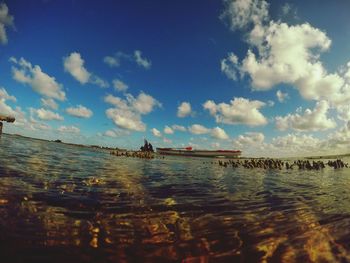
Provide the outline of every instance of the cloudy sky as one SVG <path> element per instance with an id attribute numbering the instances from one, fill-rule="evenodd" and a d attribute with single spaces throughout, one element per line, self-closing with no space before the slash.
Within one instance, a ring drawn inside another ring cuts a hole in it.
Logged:
<path id="1" fill-rule="evenodd" d="M 348 13 L 350 2 L 345 0 L 329 1 L 266 1 L 262 0 L 174 1 L 143 1 L 33 0 L 12 0 L 0 3 L 0 113 L 15 116 L 16 123 L 4 125 L 4 131 L 45 139 L 61 139 L 67 142 L 138 148 L 146 137 L 154 146 L 181 147 L 191 145 L 197 148 L 224 149 L 241 149 L 246 156 L 286 156 L 340 153 L 350 152 L 350 20 Z"/>

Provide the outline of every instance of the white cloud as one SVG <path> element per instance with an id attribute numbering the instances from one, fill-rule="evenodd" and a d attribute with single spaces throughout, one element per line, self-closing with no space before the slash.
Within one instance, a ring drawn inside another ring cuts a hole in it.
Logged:
<path id="1" fill-rule="evenodd" d="M 31 63 L 22 58 L 19 61 L 15 58 L 11 56 L 10 61 L 16 65 L 12 67 L 13 78 L 17 81 L 21 83 L 30 85 L 34 91 L 48 98 L 56 99 L 62 101 L 66 100 L 66 96 L 62 85 L 56 82 L 55 78 L 50 76 L 41 70 L 40 66 L 36 65 L 33 67 Z"/>
<path id="2" fill-rule="evenodd" d="M 238 59 L 236 55 L 234 53 L 230 52 L 227 57 L 221 60 L 221 70 L 229 79 L 236 80 L 237 78 L 237 73 Z"/>
<path id="3" fill-rule="evenodd" d="M 216 127 L 211 130 L 211 136 L 217 139 L 220 139 L 225 140 L 229 138 L 229 137 L 225 131 L 221 128 L 220 127 Z"/>
<path id="4" fill-rule="evenodd" d="M 282 117 L 280 116 L 276 117 L 276 126 L 278 129 L 283 131 L 288 129 L 292 129 L 298 131 L 317 131 L 330 129 L 336 127 L 336 124 L 334 120 L 327 117 L 329 106 L 327 102 L 323 100 L 317 103 L 314 110 L 306 109 L 303 115 L 298 114 L 300 113 L 290 114 L 286 115 L 288 116 Z"/>
<path id="5" fill-rule="evenodd" d="M 57 129 L 59 132 L 70 133 L 80 133 L 80 129 L 78 127 L 74 126 L 61 126 Z"/>
<path id="6" fill-rule="evenodd" d="M 6 27 L 14 27 L 14 17 L 9 14 L 9 10 L 6 4 L 7 3 L 0 3 L 0 42 L 3 44 L 7 44 L 8 42 L 7 34 L 6 31 Z"/>
<path id="7" fill-rule="evenodd" d="M 130 94 L 126 94 L 126 100 L 111 95 L 105 96 L 105 102 L 113 105 L 115 107 L 107 109 L 106 114 L 108 118 L 112 119 L 115 124 L 119 127 L 125 129 L 137 131 L 146 131 L 146 125 L 141 121 L 141 116 L 149 113 L 153 111 L 155 107 L 160 107 L 161 105 L 158 101 L 151 96 L 142 92 L 135 98 Z"/>
<path id="8" fill-rule="evenodd" d="M 151 96 L 142 92 L 137 96 L 139 97 L 135 98 L 130 94 L 127 94 L 127 99 L 132 106 L 141 114 L 147 114 L 151 112 L 156 107 L 161 107 L 161 104 L 155 99 Z"/>
<path id="9" fill-rule="evenodd" d="M 284 18 L 293 19 L 298 19 L 297 10 L 297 8 L 293 5 L 289 3 L 284 3 L 281 7 L 281 14 L 280 16 Z"/>
<path id="10" fill-rule="evenodd" d="M 171 127 L 167 126 L 165 126 L 164 131 L 165 134 L 173 134 L 174 132 L 174 131 Z"/>
<path id="11" fill-rule="evenodd" d="M 334 107 L 347 104 L 350 99 L 350 81 L 347 77 L 347 71 L 338 73 L 328 73 L 320 59 L 320 55 L 330 48 L 331 41 L 325 32 L 306 23 L 295 25 L 289 25 L 280 21 L 268 21 L 267 5 L 265 1 L 244 1 L 227 1 L 225 10 L 223 16 L 231 21 L 231 29 L 246 29 L 248 33 L 245 39 L 251 47 L 241 62 L 230 63 L 230 72 L 233 74 L 247 75 L 250 77 L 253 90 L 268 90 L 279 84 L 283 83 L 290 84 L 296 88 L 304 99 L 311 100 L 328 100 Z M 230 55 L 225 59 L 228 61 L 232 55 Z"/>
<path id="12" fill-rule="evenodd" d="M 161 137 L 162 135 L 160 131 L 155 128 L 152 128 L 151 131 L 153 135 L 157 137 Z"/>
<path id="13" fill-rule="evenodd" d="M 38 121 L 31 117 L 28 119 L 26 118 L 26 114 L 19 106 L 14 109 L 10 106 L 6 104 L 6 101 L 9 100 L 15 102 L 17 101 L 15 97 L 8 94 L 6 90 L 2 87 L 0 90 L 0 113 L 4 115 L 13 117 L 15 118 L 15 122 L 8 127 L 8 128 L 17 133 L 24 130 L 33 130 L 31 131 L 40 130 L 50 130 L 51 128 L 50 126 L 44 123 Z M 21 127 L 19 131 L 18 128 L 11 128 L 13 127 Z"/>
<path id="14" fill-rule="evenodd" d="M 119 51 L 120 52 L 118 52 L 111 56 L 105 56 L 103 60 L 105 63 L 111 67 L 119 67 L 121 65 L 121 61 L 124 60 L 132 61 L 132 56 Z"/>
<path id="15" fill-rule="evenodd" d="M 183 132 L 187 131 L 186 127 L 179 125 L 175 125 L 177 124 L 173 125 L 172 124 L 172 129 L 175 130 L 182 131 Z"/>
<path id="16" fill-rule="evenodd" d="M 92 75 L 90 79 L 90 81 L 91 83 L 96 85 L 102 88 L 107 88 L 109 87 L 109 83 L 105 80 L 101 79 L 101 78 L 94 75 Z"/>
<path id="17" fill-rule="evenodd" d="M 42 120 L 56 120 L 61 121 L 65 119 L 60 115 L 59 114 L 45 109 L 41 108 L 39 109 L 32 109 L 32 112 L 36 113 L 37 117 Z"/>
<path id="18" fill-rule="evenodd" d="M 320 139 L 316 138 L 311 135 L 305 135 L 287 134 L 287 135 L 274 138 L 269 146 L 272 150 L 276 150 L 280 154 L 290 156 L 301 156 L 307 154 L 312 154 L 319 153 L 321 148 L 320 147 L 321 143 Z"/>
<path id="19" fill-rule="evenodd" d="M 117 134 L 112 130 L 108 130 L 103 134 L 106 136 L 115 138 L 116 136 L 117 138 Z"/>
<path id="20" fill-rule="evenodd" d="M 41 98 L 41 104 L 45 107 L 52 108 L 50 109 L 57 110 L 58 108 L 58 104 L 51 98 Z"/>
<path id="21" fill-rule="evenodd" d="M 338 118 L 345 121 L 350 121 L 350 105 L 342 105 L 337 108 L 338 114 Z"/>
<path id="22" fill-rule="evenodd" d="M 189 102 L 182 102 L 179 106 L 177 112 L 177 116 L 181 118 L 182 118 L 186 117 L 190 115 L 192 111 L 191 106 Z"/>
<path id="23" fill-rule="evenodd" d="M 231 30 L 243 29 L 251 25 L 261 24 L 268 19 L 268 4 L 266 1 L 254 0 L 238 0 L 234 1 L 230 0 L 224 0 L 225 8 L 224 12 L 222 13 L 220 17 L 229 23 Z"/>
<path id="24" fill-rule="evenodd" d="M 290 13 L 291 9 L 291 5 L 289 3 L 285 3 L 282 7 L 282 11 L 283 15 L 288 15 L 286 14 Z"/>
<path id="25" fill-rule="evenodd" d="M 254 146 L 259 145 L 263 143 L 265 138 L 264 134 L 257 132 L 247 132 L 243 135 L 240 135 L 233 141 L 235 146 L 241 147 Z"/>
<path id="26" fill-rule="evenodd" d="M 150 60 L 143 57 L 142 58 L 142 53 L 140 50 L 136 50 L 131 54 L 127 54 L 120 51 L 110 56 L 105 56 L 103 60 L 104 62 L 105 63 L 111 67 L 117 67 L 121 66 L 122 61 L 125 61 L 134 62 L 138 65 L 146 69 L 150 69 L 152 64 Z"/>
<path id="27" fill-rule="evenodd" d="M 118 67 L 120 66 L 120 62 L 114 57 L 110 56 L 105 56 L 103 60 L 103 61 L 111 67 Z"/>
<path id="28" fill-rule="evenodd" d="M 192 132 L 190 133 L 198 135 L 202 134 L 206 134 L 210 132 L 210 129 L 207 128 L 199 124 L 194 124 L 189 127 L 188 128 L 189 132 Z"/>
<path id="29" fill-rule="evenodd" d="M 230 100 L 230 104 L 222 103 L 217 104 L 211 100 L 206 101 L 203 105 L 204 109 L 208 110 L 211 115 L 215 117 L 217 123 L 234 124 L 244 124 L 249 126 L 253 126 L 266 125 L 267 121 L 263 114 L 258 110 L 262 107 L 266 105 L 265 103 L 257 100 L 250 101 L 249 99 L 241 98 L 234 98 L 234 100 Z"/>
<path id="30" fill-rule="evenodd" d="M 13 110 L 10 106 L 6 104 L 6 101 L 9 100 L 15 102 L 18 100 L 13 96 L 8 94 L 8 93 L 5 88 L 1 88 L 0 91 L 0 114 L 8 116 L 15 117 L 18 115 L 18 111 Z M 21 112 L 20 109 L 19 111 Z"/>
<path id="31" fill-rule="evenodd" d="M 337 131 L 336 131 L 332 134 L 330 134 L 323 144 L 323 148 L 328 149 L 335 149 L 338 154 L 342 149 L 343 153 L 349 153 L 350 143 L 350 120 L 349 122 Z"/>
<path id="32" fill-rule="evenodd" d="M 3 88 L 0 88 L 0 100 L 10 100 L 14 102 L 18 101 L 17 100 L 16 97 L 13 96 L 8 94 L 5 88 L 1 87 Z"/>
<path id="33" fill-rule="evenodd" d="M 150 68 L 152 64 L 150 60 L 146 60 L 148 59 L 142 57 L 142 52 L 139 50 L 135 50 L 134 52 L 134 56 L 136 63 L 140 66 L 145 67 L 143 68 L 148 69 Z"/>
<path id="34" fill-rule="evenodd" d="M 124 92 L 128 89 L 128 85 L 127 85 L 122 81 L 118 79 L 114 79 L 113 82 L 113 86 L 116 91 Z"/>
<path id="35" fill-rule="evenodd" d="M 111 130 L 108 130 L 102 135 L 115 138 L 118 137 L 126 135 L 130 134 L 129 133 L 128 131 L 119 129 L 115 129 Z"/>
<path id="36" fill-rule="evenodd" d="M 125 129 L 137 131 L 145 131 L 146 129 L 146 125 L 142 122 L 141 117 L 140 115 L 130 110 L 127 110 L 115 108 L 110 108 L 106 110 L 106 114 L 108 118 L 112 119 L 115 124 L 119 127 Z"/>
<path id="37" fill-rule="evenodd" d="M 276 93 L 277 98 L 280 103 L 283 103 L 286 99 L 290 98 L 289 97 L 288 93 L 283 93 L 282 91 L 278 90 Z"/>
<path id="38" fill-rule="evenodd" d="M 80 53 L 74 52 L 72 52 L 69 56 L 64 58 L 64 67 L 65 71 L 69 72 L 72 76 L 82 84 L 86 84 L 89 80 L 91 75 L 84 66 L 84 61 L 81 56 Z"/>
<path id="39" fill-rule="evenodd" d="M 74 108 L 75 107 L 70 107 L 66 109 L 66 112 L 70 115 L 80 118 L 90 118 L 93 114 L 93 112 L 89 109 L 81 105 L 78 105 L 78 106 Z"/>
<path id="40" fill-rule="evenodd" d="M 69 73 L 78 81 L 82 84 L 91 83 L 99 86 L 103 88 L 109 87 L 109 83 L 106 81 L 95 75 L 87 70 L 84 65 L 85 62 L 80 53 L 76 52 L 72 52 L 69 56 L 63 58 L 64 68 L 65 71 Z"/>

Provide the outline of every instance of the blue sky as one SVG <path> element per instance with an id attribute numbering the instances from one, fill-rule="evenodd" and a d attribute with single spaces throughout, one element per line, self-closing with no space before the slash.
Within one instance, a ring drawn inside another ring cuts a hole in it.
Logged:
<path id="1" fill-rule="evenodd" d="M 241 149 L 246 154 L 252 156 L 342 153 L 350 151 L 350 63 L 350 23 L 347 12 L 350 6 L 347 1 L 285 1 L 240 0 L 206 1 L 132 1 L 42 0 L 12 0 L 1 3 L 0 11 L 0 113 L 15 115 L 16 124 L 5 124 L 4 131 L 48 139 L 61 139 L 67 142 L 138 148 L 145 137 L 156 146 L 179 147 L 191 145 L 197 148 Z"/>

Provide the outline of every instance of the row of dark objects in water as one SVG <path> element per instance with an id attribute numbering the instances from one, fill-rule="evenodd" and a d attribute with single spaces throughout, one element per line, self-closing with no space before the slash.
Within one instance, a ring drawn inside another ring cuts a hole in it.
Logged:
<path id="1" fill-rule="evenodd" d="M 231 160 L 225 161 L 219 160 L 218 162 L 219 166 L 236 168 L 241 167 L 249 169 L 259 168 L 266 169 L 277 169 L 281 170 L 284 168 L 288 170 L 292 170 L 292 169 L 296 168 L 300 170 L 321 170 L 328 166 L 335 169 L 345 168 L 349 168 L 348 163 L 344 163 L 342 160 L 338 159 L 334 161 L 329 160 L 329 161 L 325 163 L 322 161 L 314 161 L 310 162 L 309 160 L 297 160 L 293 162 L 289 163 L 289 162 L 276 159 L 266 159 L 262 160 L 252 159 L 248 159 L 244 160 Z"/>
<path id="2" fill-rule="evenodd" d="M 113 155 L 123 157 L 128 157 L 144 159 L 153 159 L 156 157 L 154 153 L 149 151 L 120 151 L 114 150 L 116 151 L 111 151 L 110 154 Z M 162 157 L 163 159 L 165 158 L 163 157 Z"/>

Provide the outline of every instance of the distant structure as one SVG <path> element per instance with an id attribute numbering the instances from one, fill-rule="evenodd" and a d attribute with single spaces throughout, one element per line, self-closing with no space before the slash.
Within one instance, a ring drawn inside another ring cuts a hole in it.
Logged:
<path id="1" fill-rule="evenodd" d="M 154 152 L 154 150 L 152 144 L 150 143 L 145 139 L 144 142 L 144 146 L 141 146 L 140 149 L 142 152 Z"/>
<path id="2" fill-rule="evenodd" d="M 2 121 L 4 121 L 12 123 L 16 120 L 15 119 L 14 117 L 11 117 L 3 115 L 0 114 L 0 136 L 2 133 L 3 124 Z"/>

